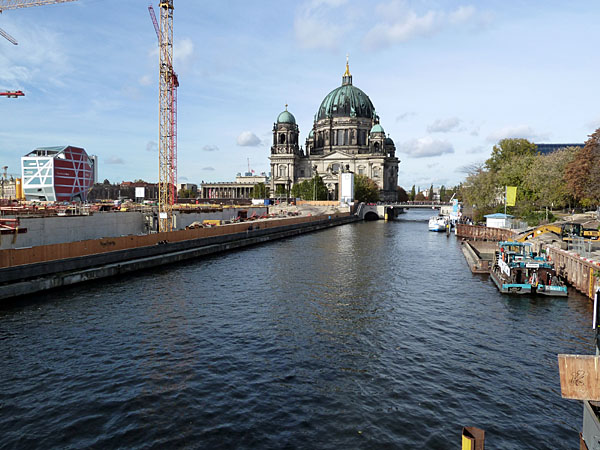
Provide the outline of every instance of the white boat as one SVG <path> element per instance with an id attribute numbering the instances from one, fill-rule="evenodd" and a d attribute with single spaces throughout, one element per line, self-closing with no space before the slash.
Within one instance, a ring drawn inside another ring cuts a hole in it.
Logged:
<path id="1" fill-rule="evenodd" d="M 440 232 L 442 232 L 446 231 L 446 227 L 448 222 L 446 217 L 441 216 L 434 216 L 429 219 L 428 227 L 429 231 Z"/>

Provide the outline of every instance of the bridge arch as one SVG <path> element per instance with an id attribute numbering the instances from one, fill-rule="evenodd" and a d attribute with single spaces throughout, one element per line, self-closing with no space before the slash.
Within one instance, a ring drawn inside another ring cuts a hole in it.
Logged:
<path id="1" fill-rule="evenodd" d="M 365 213 L 364 218 L 365 221 L 370 221 L 379 220 L 379 216 L 376 211 L 369 211 Z"/>

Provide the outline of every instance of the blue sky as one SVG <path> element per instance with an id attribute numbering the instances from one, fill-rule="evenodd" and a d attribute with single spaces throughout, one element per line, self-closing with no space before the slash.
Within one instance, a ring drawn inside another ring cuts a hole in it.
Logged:
<path id="1" fill-rule="evenodd" d="M 390 0 L 227 1 L 209 2 L 174 0 L 175 68 L 181 84 L 178 93 L 178 154 L 180 182 L 229 181 L 249 166 L 257 172 L 267 171 L 272 124 L 287 102 L 298 123 L 303 144 L 322 99 L 341 83 L 347 52 L 354 83 L 371 97 L 385 130 L 395 141 L 400 162 L 399 183 L 403 186 L 455 185 L 465 177 L 463 167 L 486 160 L 495 142 L 504 137 L 524 137 L 536 142 L 583 142 L 600 124 L 600 109 L 595 87 L 600 66 L 595 43 L 600 42 L 600 1 L 476 1 Z M 158 180 L 158 65 L 157 42 L 145 1 L 83 0 L 73 3 L 6 11 L 0 17 L 0 27 L 20 41 L 17 47 L 0 37 L 0 89 L 22 89 L 27 96 L 17 99 L 0 98 L 0 165 L 9 165 L 9 173 L 20 173 L 20 157 L 37 146 L 78 145 L 99 156 L 99 178 L 116 182 L 135 179 Z"/>

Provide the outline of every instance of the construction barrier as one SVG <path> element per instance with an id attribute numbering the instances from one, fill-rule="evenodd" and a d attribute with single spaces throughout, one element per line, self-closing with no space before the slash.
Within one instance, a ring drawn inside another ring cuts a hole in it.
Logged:
<path id="1" fill-rule="evenodd" d="M 0 268 L 85 256 L 89 255 L 156 245 L 167 242 L 176 242 L 239 233 L 248 230 L 266 229 L 295 224 L 314 222 L 330 218 L 347 217 L 350 213 L 339 213 L 327 215 L 300 217 L 259 221 L 251 221 L 208 228 L 193 229 L 158 233 L 146 235 L 134 235 L 73 242 L 24 248 L 0 250 Z"/>
<path id="2" fill-rule="evenodd" d="M 481 226 L 462 224 L 456 224 L 456 233 L 457 237 L 467 239 L 478 240 L 499 241 L 510 240 L 514 239 L 515 234 L 511 230 Z"/>
<path id="3" fill-rule="evenodd" d="M 596 290 L 600 288 L 600 282 L 598 278 L 600 275 L 600 263 L 591 259 L 582 257 L 578 254 L 571 251 L 562 250 L 552 246 L 547 246 L 547 251 L 554 263 L 557 273 L 580 292 L 592 299 Z"/>

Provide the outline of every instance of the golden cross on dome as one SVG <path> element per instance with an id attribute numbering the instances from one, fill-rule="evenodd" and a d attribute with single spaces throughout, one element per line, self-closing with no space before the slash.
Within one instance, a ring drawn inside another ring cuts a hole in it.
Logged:
<path id="1" fill-rule="evenodd" d="M 349 54 L 347 54 L 346 57 L 346 72 L 345 70 L 344 76 L 350 76 L 349 67 Z"/>
<path id="2" fill-rule="evenodd" d="M 288 104 L 285 104 L 285 110 L 287 111 Z"/>

